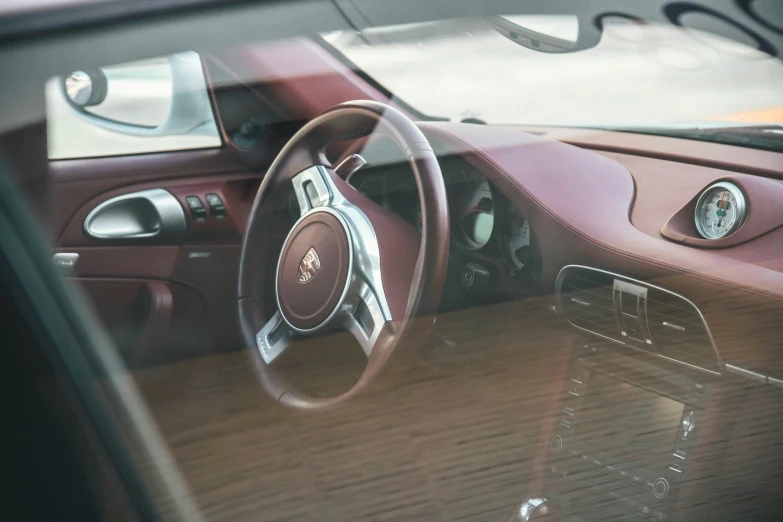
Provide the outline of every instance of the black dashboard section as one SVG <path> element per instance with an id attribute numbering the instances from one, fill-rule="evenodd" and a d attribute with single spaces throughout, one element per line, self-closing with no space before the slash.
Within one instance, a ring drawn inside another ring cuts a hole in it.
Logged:
<path id="1" fill-rule="evenodd" d="M 472 166 L 457 157 L 444 157 L 440 161 L 449 201 L 450 228 L 452 237 L 449 266 L 442 298 L 440 312 L 452 311 L 525 297 L 539 293 L 541 284 L 541 253 L 536 237 L 525 217 L 503 194 Z M 373 162 L 372 152 L 362 153 L 369 165 L 348 176 L 347 181 L 361 193 L 378 204 L 396 213 L 417 229 L 421 230 L 418 191 L 413 175 L 407 162 Z"/>
<path id="2" fill-rule="evenodd" d="M 651 355 L 684 364 L 716 374 L 722 373 L 722 365 L 710 331 L 701 313 L 691 301 L 662 288 L 633 279 L 594 268 L 570 265 L 562 269 L 557 279 L 555 293 L 557 310 L 564 319 L 577 329 Z"/>
<path id="3" fill-rule="evenodd" d="M 256 86 L 241 82 L 215 58 L 206 55 L 203 62 L 206 71 L 210 78 L 210 91 L 211 99 L 223 139 L 226 145 L 243 165 L 252 170 L 261 169 L 270 163 L 302 123 L 283 116 L 267 101 Z"/>

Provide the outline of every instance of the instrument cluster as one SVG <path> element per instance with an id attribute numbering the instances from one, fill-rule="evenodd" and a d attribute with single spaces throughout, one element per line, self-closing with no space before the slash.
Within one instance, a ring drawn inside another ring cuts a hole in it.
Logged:
<path id="1" fill-rule="evenodd" d="M 455 265 L 464 265 L 461 277 L 463 286 L 478 284 L 485 278 L 495 280 L 510 278 L 529 288 L 537 288 L 540 283 L 541 255 L 535 235 L 524 215 L 487 179 L 465 162 L 455 158 L 440 160 L 448 197 L 452 242 L 450 255 Z M 365 196 L 397 214 L 421 231 L 421 217 L 416 182 L 406 163 L 379 167 L 368 166 L 349 177 L 349 183 Z"/>

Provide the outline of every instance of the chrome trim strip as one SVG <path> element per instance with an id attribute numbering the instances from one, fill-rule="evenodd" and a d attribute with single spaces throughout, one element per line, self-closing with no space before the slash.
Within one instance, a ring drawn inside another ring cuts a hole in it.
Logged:
<path id="1" fill-rule="evenodd" d="M 652 284 L 612 272 L 583 265 L 565 265 L 559 272 L 555 284 L 555 303 L 557 315 L 576 329 L 630 348 L 640 352 L 655 356 L 715 375 L 722 375 L 724 366 L 713 337 L 705 318 L 699 309 L 693 302 L 681 295 Z M 716 358 L 720 372 L 691 364 L 654 352 L 650 352 L 621 341 L 575 325 L 563 313 L 561 297 L 562 293 L 562 285 L 568 269 L 583 269 L 601 273 L 611 277 L 622 279 L 645 287 L 661 291 L 682 299 L 696 310 L 706 330 Z"/>
<path id="2" fill-rule="evenodd" d="M 661 323 L 663 324 L 661 325 L 680 331 L 687 331 L 684 327 L 671 323 L 665 321 Z"/>
<path id="3" fill-rule="evenodd" d="M 768 375 L 767 380 L 768 384 L 779 387 L 783 388 L 783 379 L 777 378 Z"/>
<path id="4" fill-rule="evenodd" d="M 770 385 L 783 388 L 783 379 L 759 373 L 727 362 L 724 366 L 726 372 L 749 380 L 759 384 Z"/>
<path id="5" fill-rule="evenodd" d="M 290 344 L 292 335 L 290 331 L 286 329 L 279 311 L 274 314 L 274 315 L 262 328 L 256 335 L 256 341 L 258 350 L 266 363 L 269 364 L 279 356 Z M 275 343 L 270 342 L 270 335 L 279 328 L 284 328 L 284 331 L 280 332 L 279 337 Z"/>
<path id="6" fill-rule="evenodd" d="M 533 515 L 543 506 L 547 503 L 547 498 L 532 498 L 523 502 L 519 508 L 513 515 L 510 522 L 526 522 L 532 519 Z"/>
<path id="7" fill-rule="evenodd" d="M 164 189 L 150 189 L 122 195 L 106 200 L 95 207 L 86 217 L 83 224 L 84 231 L 88 236 L 98 239 L 132 239 L 157 237 L 162 238 L 179 238 L 185 235 L 187 228 L 185 212 L 176 197 Z M 124 212 L 118 212 L 114 215 L 106 218 L 102 227 L 95 227 L 103 212 L 111 212 L 111 207 L 116 206 L 121 209 L 123 203 L 136 199 L 143 199 L 153 206 L 158 215 L 159 221 L 159 228 L 147 231 L 132 231 L 136 228 L 129 211 Z"/>
<path id="8" fill-rule="evenodd" d="M 52 261 L 59 273 L 63 275 L 69 275 L 73 273 L 79 258 L 79 253 L 72 253 L 60 252 L 53 255 Z"/>
<path id="9" fill-rule="evenodd" d="M 349 184 L 351 179 L 356 172 L 367 165 L 367 161 L 359 154 L 352 154 L 334 168 L 335 172 L 342 177 Z"/>
<path id="10" fill-rule="evenodd" d="M 758 382 L 765 384 L 767 383 L 767 378 L 766 376 L 750 370 L 731 364 L 725 364 L 725 370 L 730 373 L 732 373 L 753 381 Z"/>

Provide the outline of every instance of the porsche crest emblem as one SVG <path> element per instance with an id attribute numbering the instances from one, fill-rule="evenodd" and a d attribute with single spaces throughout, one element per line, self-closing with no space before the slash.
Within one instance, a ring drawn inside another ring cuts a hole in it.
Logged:
<path id="1" fill-rule="evenodd" d="M 308 282 L 317 272 L 321 266 L 319 257 L 316 251 L 312 246 L 306 253 L 300 262 L 298 272 L 298 280 L 301 282 Z"/>

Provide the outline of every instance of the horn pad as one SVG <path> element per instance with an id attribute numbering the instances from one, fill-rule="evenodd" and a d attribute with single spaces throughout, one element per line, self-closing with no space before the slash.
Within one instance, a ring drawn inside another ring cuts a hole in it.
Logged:
<path id="1" fill-rule="evenodd" d="M 303 331 L 311 330 L 322 325 L 342 302 L 348 286 L 351 267 L 351 248 L 348 233 L 341 220 L 328 211 L 316 211 L 300 221 L 287 238 L 282 250 L 278 264 L 276 285 L 279 308 L 286 322 L 295 329 Z"/>

